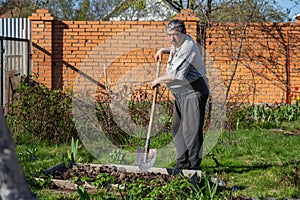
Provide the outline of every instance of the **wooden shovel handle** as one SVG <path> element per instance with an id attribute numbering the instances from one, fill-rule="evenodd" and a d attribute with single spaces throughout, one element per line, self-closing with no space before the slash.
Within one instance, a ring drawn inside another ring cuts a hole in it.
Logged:
<path id="1" fill-rule="evenodd" d="M 148 129 L 146 141 L 145 149 L 148 154 L 150 147 L 150 139 L 152 131 L 152 127 L 154 118 L 155 107 L 157 100 L 158 87 L 155 87 L 153 93 L 153 98 L 151 110 L 150 119 Z M 157 63 L 156 78 L 158 78 L 160 73 L 160 68 L 161 68 L 160 66 L 161 64 L 159 60 Z"/>

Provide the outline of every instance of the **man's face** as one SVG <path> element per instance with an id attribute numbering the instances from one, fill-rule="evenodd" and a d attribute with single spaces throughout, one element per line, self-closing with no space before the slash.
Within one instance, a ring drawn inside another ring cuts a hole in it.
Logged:
<path id="1" fill-rule="evenodd" d="M 182 33 L 177 30 L 169 30 L 171 31 L 167 31 L 167 36 L 168 34 L 171 44 L 175 47 L 177 47 L 184 41 L 185 37 L 184 38 L 185 34 Z"/>

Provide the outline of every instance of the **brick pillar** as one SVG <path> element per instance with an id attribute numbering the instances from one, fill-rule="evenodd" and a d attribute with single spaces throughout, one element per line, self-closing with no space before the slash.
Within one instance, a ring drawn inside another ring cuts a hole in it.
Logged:
<path id="1" fill-rule="evenodd" d="M 39 9 L 29 17 L 32 26 L 31 30 L 32 40 L 32 71 L 38 74 L 38 82 L 45 84 L 48 88 L 52 88 L 52 58 L 53 60 L 52 53 L 52 38 L 53 34 L 52 33 L 54 18 L 47 10 L 43 9 Z"/>
<path id="2" fill-rule="evenodd" d="M 200 18 L 195 14 L 193 10 L 189 9 L 184 9 L 186 10 L 181 10 L 181 12 L 177 14 L 174 18 L 174 19 L 178 19 L 184 21 L 184 22 L 186 26 L 187 34 L 188 34 L 196 41 L 197 41 L 198 29 L 198 24 L 200 20 Z"/>

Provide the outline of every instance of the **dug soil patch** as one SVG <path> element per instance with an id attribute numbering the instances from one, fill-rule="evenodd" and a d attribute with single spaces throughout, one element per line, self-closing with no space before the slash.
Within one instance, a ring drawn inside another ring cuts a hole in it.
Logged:
<path id="1" fill-rule="evenodd" d="M 148 183 L 152 182 L 155 186 L 162 186 L 167 184 L 176 179 L 182 179 L 185 177 L 193 178 L 194 179 L 198 177 L 196 172 L 193 171 L 189 172 L 176 171 L 164 169 L 166 170 L 162 172 L 159 172 L 163 170 L 157 170 L 145 172 L 140 171 L 135 168 L 123 166 L 113 165 L 87 164 L 73 164 L 67 167 L 65 164 L 61 164 L 43 172 L 43 174 L 50 177 L 55 185 L 62 188 L 67 189 L 76 190 L 77 185 L 84 185 L 88 189 L 97 188 L 92 186 L 99 179 L 99 174 L 101 178 L 102 177 L 113 177 L 113 182 L 107 180 L 110 178 L 106 178 L 107 181 L 103 180 L 103 186 L 108 185 L 120 185 L 126 182 L 130 183 L 134 182 L 138 180 L 144 180 Z"/>

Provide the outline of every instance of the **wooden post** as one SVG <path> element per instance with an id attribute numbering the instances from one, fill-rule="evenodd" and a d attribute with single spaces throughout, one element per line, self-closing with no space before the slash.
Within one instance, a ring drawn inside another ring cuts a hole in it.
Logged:
<path id="1" fill-rule="evenodd" d="M 3 112 L 3 109 L 0 105 L 0 139 L 1 137 L 0 144 L 0 200 L 21 200 L 32 199 L 30 200 L 39 199 L 33 194 L 32 194 L 25 180 L 25 175 L 24 175 L 16 155 L 14 142 L 9 129 L 6 122 Z"/>

